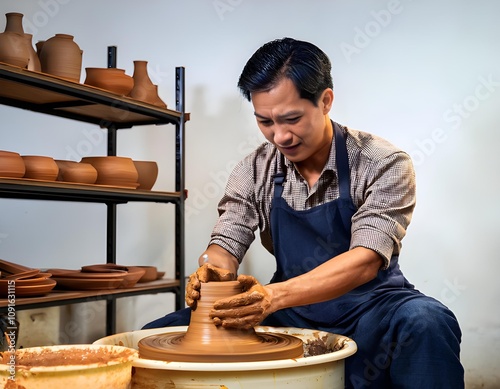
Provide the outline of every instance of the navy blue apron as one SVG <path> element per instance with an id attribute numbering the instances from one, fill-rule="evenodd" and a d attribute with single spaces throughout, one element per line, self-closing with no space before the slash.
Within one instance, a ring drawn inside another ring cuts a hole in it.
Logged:
<path id="1" fill-rule="evenodd" d="M 274 253 L 277 263 L 277 269 L 270 283 L 283 281 L 307 272 L 334 257 L 349 250 L 351 235 L 351 219 L 357 209 L 350 197 L 350 175 L 345 137 L 340 127 L 334 122 L 334 126 L 337 173 L 340 198 L 307 210 L 298 211 L 291 208 L 282 197 L 283 185 L 286 179 L 286 172 L 280 172 L 273 177 L 275 185 L 270 218 Z M 403 276 L 398 264 L 398 255 L 393 255 L 388 269 L 379 271 L 375 279 L 338 298 L 315 304 L 290 308 L 282 311 L 278 314 L 291 326 L 320 329 L 330 331 L 335 330 L 350 335 L 353 331 L 359 316 L 372 308 L 374 303 L 379 304 L 381 298 L 387 300 L 384 292 L 388 289 L 414 288 Z M 271 316 L 266 322 L 273 322 Z M 392 304 L 390 297 L 386 303 Z"/>

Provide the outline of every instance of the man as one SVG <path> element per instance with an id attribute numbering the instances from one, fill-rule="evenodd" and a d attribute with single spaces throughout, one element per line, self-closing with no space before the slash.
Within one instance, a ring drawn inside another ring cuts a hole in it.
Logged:
<path id="1" fill-rule="evenodd" d="M 352 337 L 358 345 L 358 352 L 346 360 L 346 388 L 464 388 L 463 369 L 459 359 L 461 332 L 454 314 L 437 301 L 420 293 L 405 279 L 398 265 L 400 248 L 415 205 L 415 183 L 413 166 L 408 155 L 381 138 L 342 126 L 330 120 L 329 114 L 334 98 L 330 60 L 320 49 L 307 42 L 286 38 L 264 44 L 248 61 L 240 77 L 238 85 L 245 98 L 252 102 L 257 123 L 267 141 L 239 163 L 230 176 L 225 193 L 219 204 L 219 216 L 208 247 L 199 260 L 200 268 L 189 277 L 185 301 L 194 308 L 199 295 L 200 282 L 233 279 L 241 261 L 254 238 L 254 232 L 259 228 L 262 243 L 276 258 L 276 271 L 270 283 L 262 286 L 254 277 L 241 275 L 237 278 L 243 284 L 243 298 L 228 298 L 215 303 L 211 316 L 215 324 L 225 327 L 246 328 L 257 325 L 288 326 L 319 329 Z M 189 310 L 181 310 L 151 323 L 144 328 L 189 324 Z"/>

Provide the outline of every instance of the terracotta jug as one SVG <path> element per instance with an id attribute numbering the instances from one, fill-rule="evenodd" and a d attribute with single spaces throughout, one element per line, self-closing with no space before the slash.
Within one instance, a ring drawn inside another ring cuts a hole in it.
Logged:
<path id="1" fill-rule="evenodd" d="M 137 60 L 134 63 L 134 72 L 133 74 L 134 86 L 130 92 L 129 97 L 161 107 L 166 108 L 167 106 L 160 98 L 158 95 L 157 88 L 153 83 L 149 77 L 147 69 L 147 61 Z"/>
<path id="2" fill-rule="evenodd" d="M 39 55 L 42 72 L 57 76 L 71 81 L 78 82 L 80 81 L 82 65 L 82 51 L 74 40 L 73 35 L 63 34 L 57 34 L 44 42 L 43 47 Z"/>
<path id="3" fill-rule="evenodd" d="M 34 48 L 32 42 L 32 34 L 26 34 L 26 33 L 22 36 L 24 36 L 26 44 L 28 48 L 29 56 L 29 61 L 27 67 L 28 70 L 34 71 L 41 72 L 41 64 L 38 56 L 37 53 Z"/>
<path id="4" fill-rule="evenodd" d="M 0 33 L 0 61 L 5 63 L 23 68 L 28 66 L 30 54 L 29 53 L 29 49 L 24 37 L 24 33 L 22 25 L 22 19 L 23 15 L 19 13 L 7 13 L 6 16 L 7 21 L 4 33 Z"/>

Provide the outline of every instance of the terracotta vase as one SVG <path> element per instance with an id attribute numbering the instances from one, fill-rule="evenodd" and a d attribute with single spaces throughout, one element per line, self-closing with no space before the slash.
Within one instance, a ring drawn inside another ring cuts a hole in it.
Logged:
<path id="1" fill-rule="evenodd" d="M 22 19 L 23 15 L 18 13 L 7 13 L 6 16 L 7 21 L 4 33 L 0 33 L 0 61 L 5 63 L 23 68 L 28 66 L 30 54 L 29 49 L 24 37 L 24 33 L 22 25 Z"/>
<path id="2" fill-rule="evenodd" d="M 86 78 L 84 82 L 86 84 L 113 92 L 125 96 L 129 94 L 133 87 L 134 83 L 133 78 L 125 73 L 125 69 L 111 68 L 86 68 Z"/>
<path id="3" fill-rule="evenodd" d="M 39 55 L 42 72 L 57 76 L 71 81 L 78 82 L 80 81 L 82 65 L 82 56 L 83 52 L 74 40 L 72 35 L 64 34 L 57 34 L 44 42 L 43 47 Z"/>
<path id="4" fill-rule="evenodd" d="M 197 303 L 196 309 L 192 311 L 189 327 L 185 333 L 176 333 L 155 335 L 141 339 L 138 345 L 140 356 L 143 358 L 169 361 L 192 362 L 242 362 L 298 358 L 303 356 L 303 344 L 301 340 L 290 335 L 282 334 L 257 333 L 253 328 L 249 330 L 227 329 L 215 326 L 209 315 L 215 301 L 241 293 L 241 284 L 237 281 L 201 283 L 200 298 Z"/>
<path id="5" fill-rule="evenodd" d="M 11 12 L 6 14 L 6 24 L 5 31 L 18 33 L 19 34 L 24 34 L 24 32 L 22 20 L 24 15 L 20 13 Z"/>
<path id="6" fill-rule="evenodd" d="M 133 75 L 134 85 L 131 91 L 130 90 L 129 96 L 137 100 L 152 104 L 161 107 L 166 108 L 167 106 L 161 99 L 158 95 L 157 87 L 153 83 L 150 78 L 148 74 L 147 67 L 147 61 L 136 60 L 134 63 L 134 71 Z"/>
<path id="7" fill-rule="evenodd" d="M 25 41 L 28 48 L 29 56 L 29 61 L 27 67 L 28 70 L 34 71 L 41 72 L 41 64 L 38 56 L 36 51 L 35 50 L 32 43 L 32 34 L 24 34 Z"/>

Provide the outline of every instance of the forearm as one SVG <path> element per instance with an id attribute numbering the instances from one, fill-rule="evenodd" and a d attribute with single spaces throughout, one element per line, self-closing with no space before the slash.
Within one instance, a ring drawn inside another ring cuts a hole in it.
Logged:
<path id="1" fill-rule="evenodd" d="M 214 266 L 224 269 L 230 270 L 236 276 L 239 267 L 239 263 L 236 257 L 235 257 L 226 250 L 218 245 L 212 244 L 205 251 L 199 258 L 198 262 L 200 266 L 205 263 L 209 263 Z"/>
<path id="2" fill-rule="evenodd" d="M 271 311 L 274 312 L 281 309 L 290 307 L 317 303 L 336 298 L 363 284 L 370 281 L 376 277 L 378 271 L 383 264 L 382 258 L 374 251 L 361 247 L 357 247 L 342 254 L 328 261 L 305 274 L 292 278 L 286 281 L 267 285 L 266 289 L 271 296 Z"/>

